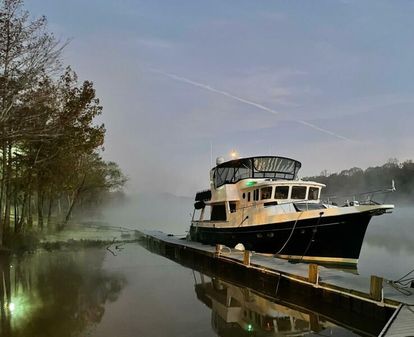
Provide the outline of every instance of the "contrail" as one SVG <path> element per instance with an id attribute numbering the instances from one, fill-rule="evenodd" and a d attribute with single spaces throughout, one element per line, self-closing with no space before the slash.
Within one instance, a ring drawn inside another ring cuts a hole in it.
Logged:
<path id="1" fill-rule="evenodd" d="M 322 128 L 303 120 L 296 120 L 295 122 L 302 124 L 309 127 L 327 134 L 340 139 L 347 141 L 353 142 L 353 140 L 344 136 L 338 134 L 326 129 Z"/>
<path id="2" fill-rule="evenodd" d="M 208 85 L 193 81 L 189 79 L 169 73 L 154 69 L 150 69 L 151 72 L 157 73 L 168 77 L 172 79 L 192 85 L 212 92 L 217 93 L 230 98 L 249 105 L 253 106 L 257 108 L 271 113 L 276 115 L 280 113 L 280 112 L 274 110 L 260 104 L 229 93 L 212 87 Z"/>
<path id="3" fill-rule="evenodd" d="M 201 88 L 208 91 L 222 95 L 228 97 L 232 99 L 268 112 L 277 115 L 281 114 L 279 112 L 256 102 L 249 100 L 243 98 L 232 94 L 222 90 L 220 90 L 205 84 L 191 80 L 187 78 L 183 77 L 156 69 L 148 69 L 152 72 L 157 73 L 170 78 L 177 81 L 189 84 L 190 85 Z M 294 120 L 294 122 L 304 125 L 313 129 L 324 133 L 342 140 L 350 141 L 352 142 L 353 140 L 338 134 L 326 129 L 322 128 L 303 120 Z"/>

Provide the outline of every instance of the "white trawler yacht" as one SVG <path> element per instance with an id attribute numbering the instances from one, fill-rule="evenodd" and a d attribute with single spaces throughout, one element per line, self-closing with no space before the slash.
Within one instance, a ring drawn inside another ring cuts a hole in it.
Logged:
<path id="1" fill-rule="evenodd" d="M 340 206 L 320 202 L 321 189 L 326 186 L 320 183 L 300 180 L 297 176 L 302 163 L 293 159 L 273 156 L 261 156 L 231 160 L 226 162 L 219 157 L 216 166 L 210 172 L 210 190 L 198 192 L 195 198 L 195 209 L 190 229 L 190 239 L 207 244 L 222 244 L 232 248 L 241 243 L 245 249 L 262 253 L 270 253 L 281 258 L 328 263 L 353 265 L 357 264 L 366 229 L 372 216 L 383 214 L 393 209 L 395 205 L 383 205 L 370 200 L 362 202 L 353 201 Z"/>

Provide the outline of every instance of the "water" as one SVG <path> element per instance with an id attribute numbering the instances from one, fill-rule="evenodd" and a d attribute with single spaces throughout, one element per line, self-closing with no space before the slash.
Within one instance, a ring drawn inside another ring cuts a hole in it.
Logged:
<path id="1" fill-rule="evenodd" d="M 300 301 L 283 301 L 264 292 L 210 273 L 201 273 L 150 252 L 138 244 L 128 244 L 114 256 L 107 249 L 84 249 L 73 251 L 38 252 L 24 257 L 0 258 L 1 336 L 43 337 L 88 336 L 94 337 L 135 336 L 157 337 L 166 336 L 321 336 L 373 336 L 376 329 L 348 313 L 335 310 L 322 311 L 320 302 L 310 306 L 300 305 Z M 360 274 L 367 275 L 376 274 L 395 279 L 414 267 L 414 209 L 401 209 L 390 215 L 374 218 L 368 230 L 362 251 L 358 270 Z"/>
<path id="2" fill-rule="evenodd" d="M 363 275 L 378 275 L 383 276 L 389 279 L 397 279 L 409 271 L 414 269 L 414 207 L 397 207 L 392 214 L 386 214 L 381 216 L 373 217 L 369 225 L 362 248 L 358 268 L 359 273 Z"/>

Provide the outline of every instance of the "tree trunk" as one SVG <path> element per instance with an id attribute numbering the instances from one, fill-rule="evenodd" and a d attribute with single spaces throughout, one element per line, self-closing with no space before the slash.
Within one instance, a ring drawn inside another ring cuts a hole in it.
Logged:
<path id="1" fill-rule="evenodd" d="M 17 193 L 18 192 L 14 191 L 14 208 L 14 230 L 16 233 L 16 228 L 18 225 L 19 220 L 18 211 L 18 206 Z"/>
<path id="2" fill-rule="evenodd" d="M 44 226 L 43 219 L 43 211 L 44 193 L 40 190 L 38 190 L 37 206 L 38 216 L 38 229 L 39 227 L 42 231 Z"/>
<path id="3" fill-rule="evenodd" d="M 27 209 L 27 210 L 28 227 L 31 228 L 32 228 L 33 224 L 32 207 L 32 199 L 31 190 L 29 186 L 28 204 Z"/>
<path id="4" fill-rule="evenodd" d="M 27 190 L 24 194 L 20 217 L 17 222 L 15 228 L 15 233 L 17 233 L 21 231 L 23 227 L 24 220 L 26 213 L 27 204 L 28 198 L 28 194 Z"/>
<path id="5" fill-rule="evenodd" d="M 50 194 L 49 201 L 48 211 L 47 220 L 47 226 L 50 231 L 51 228 L 51 219 L 53 203 L 53 199 L 51 195 Z"/>
<path id="6" fill-rule="evenodd" d="M 6 43 L 4 47 L 4 56 L 3 62 L 4 70 L 3 74 L 4 84 L 4 91 L 2 97 L 2 113 L 5 112 L 9 103 L 9 100 L 7 96 L 8 92 L 9 78 L 9 66 L 10 60 L 9 55 L 11 46 L 10 21 L 9 19 L 6 26 Z M 3 141 L 2 148 L 2 176 L 0 190 L 0 246 L 2 246 L 4 242 L 5 225 L 2 219 L 4 196 L 5 179 L 5 175 L 7 164 L 7 156 L 6 158 L 7 145 L 6 141 Z M 2 131 L 2 135 L 5 136 L 7 132 L 7 128 L 3 125 Z"/>
<path id="7" fill-rule="evenodd" d="M 59 220 L 62 213 L 61 198 L 61 194 L 58 198 L 58 214 Z"/>
<path id="8" fill-rule="evenodd" d="M 81 183 L 78 187 L 74 193 L 73 197 L 70 204 L 69 209 L 66 216 L 64 221 L 61 226 L 61 229 L 63 229 L 66 225 L 70 219 L 73 209 L 74 206 L 79 197 L 86 180 L 86 175 L 84 175 L 84 176 Z"/>
<path id="9" fill-rule="evenodd" d="M 4 222 L 4 228 L 6 231 L 9 230 L 10 226 L 10 222 L 11 200 L 11 194 L 12 166 L 12 162 L 11 145 L 10 143 L 7 147 L 6 164 L 7 162 L 6 169 L 6 177 L 5 175 L 6 181 L 5 205 Z"/>

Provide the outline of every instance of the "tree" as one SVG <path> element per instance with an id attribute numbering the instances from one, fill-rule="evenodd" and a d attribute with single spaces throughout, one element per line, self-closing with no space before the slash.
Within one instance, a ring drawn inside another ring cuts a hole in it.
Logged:
<path id="1" fill-rule="evenodd" d="M 53 35 L 47 31 L 47 22 L 45 17 L 30 21 L 28 12 L 23 10 L 23 0 L 0 0 L 0 247 L 6 234 L 10 234 L 13 226 L 15 234 L 34 227 L 43 230 L 46 212 L 48 226 L 53 218 L 63 226 L 68 222 L 77 204 L 85 205 L 102 200 L 104 195 L 110 191 L 120 189 L 126 180 L 116 163 L 102 161 L 100 153 L 103 149 L 105 130 L 104 124 L 95 124 L 94 119 L 103 112 L 91 81 L 78 82 L 77 74 L 69 67 L 62 73 L 60 54 L 65 45 L 56 40 Z"/>
<path id="2" fill-rule="evenodd" d="M 4 228 L 8 226 L 10 217 L 10 210 L 13 148 L 16 140 L 29 134 L 38 134 L 38 130 L 34 131 L 32 123 L 33 115 L 18 115 L 17 111 L 22 109 L 23 97 L 40 76 L 57 68 L 59 64 L 59 56 L 63 47 L 46 29 L 47 24 L 45 16 L 30 22 L 28 12 L 23 10 L 23 0 L 1 0 L 0 5 L 0 137 L 2 157 L 0 191 L 0 245 L 2 244 Z"/>

